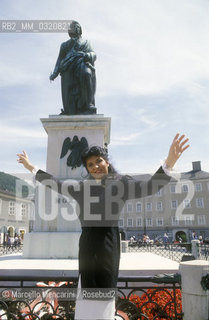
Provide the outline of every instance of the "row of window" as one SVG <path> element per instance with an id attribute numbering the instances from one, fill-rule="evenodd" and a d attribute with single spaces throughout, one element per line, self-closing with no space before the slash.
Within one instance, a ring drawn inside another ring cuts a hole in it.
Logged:
<path id="1" fill-rule="evenodd" d="M 204 208 L 204 199 L 202 198 L 196 198 L 195 203 L 196 201 L 196 208 Z M 183 205 L 185 209 L 191 208 L 191 203 L 190 199 L 186 199 L 184 200 L 183 201 Z M 172 200 L 171 203 L 171 207 L 172 209 L 176 209 L 178 206 L 178 200 Z"/>
<path id="2" fill-rule="evenodd" d="M 127 205 L 127 212 L 129 213 L 134 211 L 134 208 L 133 203 L 128 202 Z M 156 209 L 157 211 L 161 211 L 163 210 L 163 206 L 162 201 L 158 201 L 156 204 Z M 151 202 L 147 202 L 145 206 L 145 210 L 148 212 L 151 212 L 152 210 L 152 204 Z M 142 213 L 142 204 L 141 202 L 137 202 L 136 205 L 136 212 L 140 213 L 141 211 Z"/>
<path id="3" fill-rule="evenodd" d="M 176 184 L 170 184 L 170 193 L 188 193 L 191 186 L 192 184 L 192 190 L 194 189 L 195 192 L 201 192 L 202 190 L 202 183 L 197 183 L 193 184 L 191 181 L 190 183 Z M 162 194 L 162 190 L 164 189 L 160 189 L 156 194 L 156 195 L 161 196 Z M 208 181 L 207 185 L 208 191 L 209 189 L 209 183 Z"/>
<path id="4" fill-rule="evenodd" d="M 9 201 L 8 212 L 9 215 L 14 215 L 16 214 L 18 209 L 17 207 L 17 203 L 13 201 Z M 28 204 L 20 203 L 18 204 L 20 209 L 19 210 L 21 211 L 19 211 L 21 215 L 22 216 L 26 216 L 27 212 L 27 205 Z"/>
<path id="5" fill-rule="evenodd" d="M 196 198 L 196 208 L 204 208 L 204 199 L 202 198 Z M 145 211 L 148 212 L 152 212 L 152 202 L 146 202 L 145 205 Z M 128 202 L 127 205 L 127 212 L 129 213 L 134 212 L 134 207 L 133 203 Z M 162 201 L 158 201 L 156 204 L 156 211 L 163 211 L 163 205 Z M 191 203 L 189 199 L 185 199 L 184 201 L 183 199 L 183 204 L 184 208 L 191 208 Z M 136 205 L 136 212 L 141 213 L 142 211 L 142 204 L 141 202 L 137 202 Z M 171 203 L 171 209 L 177 209 L 178 205 L 178 200 L 172 200 Z"/>
<path id="6" fill-rule="evenodd" d="M 17 208 L 17 203 L 10 200 L 8 210 L 9 215 L 15 215 Z M 27 210 L 27 204 L 20 203 L 20 212 L 22 216 L 26 216 Z M 202 198 L 196 198 L 196 208 L 204 208 L 204 199 Z M 184 201 L 183 199 L 183 205 L 185 209 L 191 208 L 191 203 L 189 199 L 185 199 Z M 158 201 L 156 204 L 156 211 L 163 211 L 163 205 L 162 201 Z M 150 202 L 146 202 L 145 207 L 145 211 L 148 212 L 152 212 L 152 203 Z M 130 213 L 134 211 L 134 208 L 133 203 L 129 203 L 131 202 L 127 203 L 127 212 Z M 142 204 L 141 202 L 137 202 L 136 205 L 136 211 L 137 213 L 141 213 L 142 211 Z M 171 203 L 171 209 L 177 209 L 178 205 L 178 200 L 172 200 Z M 2 201 L 0 198 L 0 213 L 1 211 L 1 207 Z"/>
<path id="7" fill-rule="evenodd" d="M 196 183 L 194 185 L 191 181 L 190 183 L 170 184 L 170 193 L 188 193 L 192 185 L 192 191 L 194 190 L 196 192 L 201 192 L 202 190 L 202 183 Z M 162 196 L 163 187 L 154 195 L 161 196 Z M 209 181 L 207 184 L 208 190 L 209 192 Z"/>
<path id="8" fill-rule="evenodd" d="M 144 225 L 144 221 L 143 217 L 138 217 L 135 219 L 131 218 L 127 218 L 126 225 L 128 227 L 134 227 L 134 220 L 135 222 L 135 226 L 137 227 L 141 227 Z M 162 217 L 159 217 L 154 219 L 152 218 L 146 218 L 145 222 L 147 227 L 152 227 L 153 225 L 153 223 L 155 220 L 156 226 L 160 227 L 164 226 L 164 221 Z M 190 226 L 194 224 L 195 223 L 195 219 L 194 216 L 185 216 L 183 221 L 186 226 Z M 206 221 L 205 215 L 199 215 L 195 218 L 197 219 L 197 224 L 200 225 L 205 225 Z M 173 216 L 171 219 L 172 226 L 178 226 L 180 222 L 179 218 Z M 119 222 L 119 227 L 124 227 L 124 219 L 120 219 Z"/>
<path id="9" fill-rule="evenodd" d="M 192 183 L 192 189 L 194 186 L 194 191 L 197 192 L 201 192 L 202 190 L 202 183 L 195 183 L 194 185 L 191 181 L 190 185 Z M 189 192 L 189 184 L 181 184 L 181 190 L 184 194 L 185 193 Z M 178 186 L 175 184 L 171 184 L 170 187 L 170 192 L 173 193 L 179 193 L 179 190 L 177 190 Z M 209 181 L 207 184 L 208 189 L 209 191 Z"/>

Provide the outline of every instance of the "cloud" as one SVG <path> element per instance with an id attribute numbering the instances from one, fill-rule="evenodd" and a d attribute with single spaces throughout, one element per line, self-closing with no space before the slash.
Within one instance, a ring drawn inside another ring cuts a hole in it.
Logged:
<path id="1" fill-rule="evenodd" d="M 10 125 L 2 125 L 1 123 L 0 130 L 0 141 L 4 141 L 5 140 L 4 136 L 5 132 L 8 140 L 13 139 L 15 139 L 24 137 L 30 137 L 31 139 L 35 138 L 36 139 L 44 139 L 46 138 L 46 134 L 43 132 L 39 130 L 34 130 L 27 128 L 27 129 L 19 127 L 15 127 Z"/>

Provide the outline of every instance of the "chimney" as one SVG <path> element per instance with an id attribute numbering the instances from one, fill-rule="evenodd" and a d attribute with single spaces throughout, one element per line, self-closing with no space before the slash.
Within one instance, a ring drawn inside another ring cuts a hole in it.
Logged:
<path id="1" fill-rule="evenodd" d="M 196 162 L 192 162 L 193 171 L 201 171 L 201 161 L 194 161 Z"/>

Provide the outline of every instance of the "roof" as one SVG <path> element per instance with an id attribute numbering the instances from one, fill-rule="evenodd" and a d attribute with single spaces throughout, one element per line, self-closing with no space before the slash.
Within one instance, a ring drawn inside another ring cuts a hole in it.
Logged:
<path id="1" fill-rule="evenodd" d="M 180 173 L 181 179 L 182 180 L 195 180 L 208 179 L 209 181 L 209 172 L 204 171 L 200 170 L 192 170 L 192 171 Z M 132 177 L 138 180 L 146 181 L 152 176 L 149 174 L 136 174 L 130 174 Z M 176 179 L 172 178 L 171 177 L 171 181 L 176 181 Z"/>
<path id="2" fill-rule="evenodd" d="M 3 195 L 5 195 L 15 197 L 15 193 L 13 192 L 7 191 L 9 190 L 4 190 L 0 188 L 0 196 Z"/>
<path id="3" fill-rule="evenodd" d="M 0 172 L 0 193 L 4 195 L 16 197 L 17 191 L 21 191 L 17 193 L 19 194 L 22 193 L 23 198 L 27 197 L 29 191 L 29 194 L 33 194 L 34 192 L 34 188 L 24 181 L 24 183 L 23 185 L 18 184 L 17 181 L 23 181 L 23 180 L 16 177 L 12 175 L 2 172 Z"/>
<path id="4" fill-rule="evenodd" d="M 182 179 L 196 180 L 205 179 L 209 179 L 209 173 L 201 170 L 200 171 L 196 171 L 192 170 L 192 171 L 182 173 L 181 176 Z"/>

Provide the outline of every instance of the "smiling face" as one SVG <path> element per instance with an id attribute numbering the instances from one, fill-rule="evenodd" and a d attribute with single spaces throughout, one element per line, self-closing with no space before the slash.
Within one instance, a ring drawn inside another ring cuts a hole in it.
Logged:
<path id="1" fill-rule="evenodd" d="M 98 156 L 90 156 L 86 161 L 86 167 L 89 174 L 91 174 L 92 177 L 96 179 L 100 179 L 109 173 L 108 172 L 109 165 L 108 161 L 103 158 L 104 157 Z"/>

